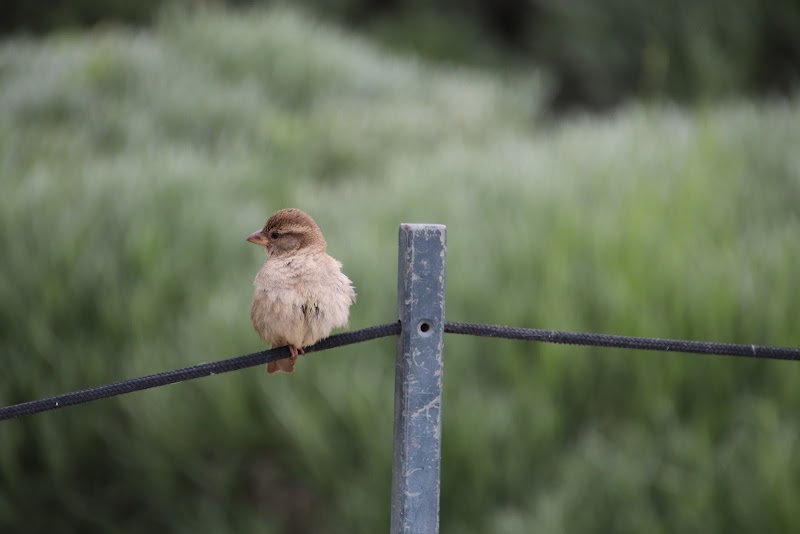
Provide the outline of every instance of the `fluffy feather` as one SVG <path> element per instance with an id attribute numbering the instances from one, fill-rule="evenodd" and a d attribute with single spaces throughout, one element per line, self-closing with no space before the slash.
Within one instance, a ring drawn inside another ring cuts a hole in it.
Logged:
<path id="1" fill-rule="evenodd" d="M 310 216 L 297 209 L 286 209 L 273 214 L 261 230 L 251 235 L 247 240 L 266 247 L 268 257 L 255 277 L 251 316 L 254 328 L 265 341 L 274 347 L 288 345 L 292 354 L 292 358 L 268 364 L 267 372 L 281 371 L 292 372 L 298 351 L 328 336 L 335 327 L 348 327 L 349 309 L 356 297 L 351 281 L 341 271 L 342 264 L 326 253 L 326 243 L 319 228 Z"/>

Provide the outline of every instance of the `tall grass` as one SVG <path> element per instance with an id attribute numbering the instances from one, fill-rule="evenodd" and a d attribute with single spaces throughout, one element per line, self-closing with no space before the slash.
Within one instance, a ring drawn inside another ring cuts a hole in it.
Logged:
<path id="1" fill-rule="evenodd" d="M 798 346 L 800 248 L 800 109 L 797 100 L 759 104 L 733 102 L 694 112 L 632 105 L 605 120 L 577 117 L 553 126 L 537 121 L 542 85 L 536 76 L 499 80 L 479 71 L 455 70 L 393 57 L 294 12 L 275 11 L 168 13 L 152 33 L 130 33 L 107 28 L 88 35 L 7 41 L 0 48 L 0 405 L 264 348 L 248 322 L 251 281 L 264 255 L 243 239 L 277 208 L 297 205 L 314 215 L 359 292 L 352 328 L 392 321 L 396 315 L 396 234 L 400 221 L 448 224 L 448 319 L 628 334 Z M 454 337 L 446 340 L 442 509 L 442 532 L 678 532 L 787 531 L 800 524 L 800 459 L 797 455 L 800 367 L 784 363 L 560 347 Z M 0 524 L 5 532 L 375 532 L 388 529 L 394 343 L 384 340 L 307 357 L 292 376 L 268 377 L 258 368 L 3 423 L 0 431 Z"/>

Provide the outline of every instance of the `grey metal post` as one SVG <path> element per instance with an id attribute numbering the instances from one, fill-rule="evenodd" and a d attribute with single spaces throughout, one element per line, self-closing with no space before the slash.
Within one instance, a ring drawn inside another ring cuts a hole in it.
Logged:
<path id="1" fill-rule="evenodd" d="M 402 327 L 398 341 L 395 375 L 394 426 L 391 527 L 391 534 L 436 534 L 439 528 L 440 466 L 441 460 L 441 415 L 445 286 L 446 242 L 446 228 L 442 225 L 401 224 L 399 236 L 398 289 L 398 312 Z"/>

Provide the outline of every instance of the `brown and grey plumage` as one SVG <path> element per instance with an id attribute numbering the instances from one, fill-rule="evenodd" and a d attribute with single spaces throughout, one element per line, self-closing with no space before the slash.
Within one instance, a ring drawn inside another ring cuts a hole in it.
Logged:
<path id="1" fill-rule="evenodd" d="M 334 327 L 348 327 L 349 309 L 356 296 L 351 282 L 341 271 L 341 263 L 326 253 L 326 242 L 318 226 L 310 216 L 296 208 L 281 210 L 273 214 L 262 228 L 249 236 L 246 240 L 265 247 L 268 257 L 255 277 L 251 316 L 254 328 L 264 340 L 273 347 L 288 345 L 292 358 L 266 364 L 270 374 L 278 371 L 292 372 L 298 353 L 303 353 L 303 349 L 328 336 Z"/>

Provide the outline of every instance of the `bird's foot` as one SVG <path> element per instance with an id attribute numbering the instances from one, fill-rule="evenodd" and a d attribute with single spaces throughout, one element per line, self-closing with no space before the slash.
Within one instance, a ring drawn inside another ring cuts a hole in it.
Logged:
<path id="1" fill-rule="evenodd" d="M 288 346 L 290 353 L 290 357 L 273 362 L 269 362 L 267 365 L 267 372 L 270 374 L 277 372 L 284 372 L 289 373 L 293 372 L 295 363 L 298 355 L 298 347 L 290 344 Z M 273 349 L 281 345 L 272 344 Z M 300 353 L 303 353 L 302 348 L 300 348 Z"/>

